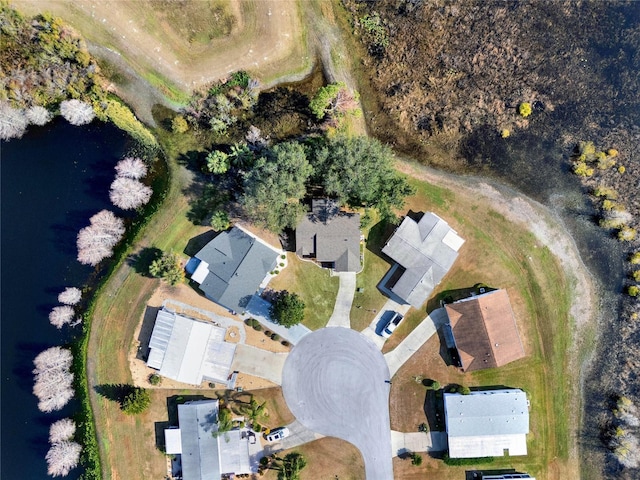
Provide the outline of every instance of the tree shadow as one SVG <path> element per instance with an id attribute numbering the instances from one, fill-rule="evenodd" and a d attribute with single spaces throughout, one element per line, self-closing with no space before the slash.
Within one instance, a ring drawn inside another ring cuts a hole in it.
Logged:
<path id="1" fill-rule="evenodd" d="M 372 226 L 367 236 L 366 247 L 371 253 L 392 263 L 392 261 L 385 255 L 381 251 L 387 240 L 392 234 L 396 227 L 393 223 L 383 220 Z"/>
<path id="2" fill-rule="evenodd" d="M 220 234 L 222 232 L 216 232 L 213 230 L 210 230 L 189 239 L 183 251 L 184 254 L 190 257 L 192 257 L 206 245 Z"/>
<path id="3" fill-rule="evenodd" d="M 137 253 L 130 255 L 127 259 L 127 264 L 133 268 L 136 273 L 146 277 L 153 277 L 149 272 L 149 268 L 152 262 L 158 259 L 162 256 L 162 250 L 155 247 L 145 247 Z"/>
<path id="4" fill-rule="evenodd" d="M 443 306 L 443 304 L 449 304 L 463 299 L 497 290 L 498 288 L 490 287 L 482 283 L 478 283 L 473 286 L 456 289 L 447 290 L 440 292 L 429 300 L 427 304 L 427 312 L 429 313 Z"/>
<path id="5" fill-rule="evenodd" d="M 178 156 L 177 162 L 181 165 L 192 171 L 201 172 L 201 168 L 204 162 L 205 156 L 206 158 L 206 153 L 192 150 Z"/>
<path id="6" fill-rule="evenodd" d="M 94 391 L 99 395 L 111 401 L 116 402 L 121 405 L 122 405 L 126 396 L 133 392 L 135 387 L 131 385 L 127 384 L 103 384 L 94 386 Z"/>
<path id="7" fill-rule="evenodd" d="M 161 308 L 162 307 L 155 307 L 147 306 L 144 313 L 143 320 L 138 338 L 139 346 L 136 355 L 137 359 L 145 361 L 148 359 L 149 351 L 149 344 L 157 315 Z"/>

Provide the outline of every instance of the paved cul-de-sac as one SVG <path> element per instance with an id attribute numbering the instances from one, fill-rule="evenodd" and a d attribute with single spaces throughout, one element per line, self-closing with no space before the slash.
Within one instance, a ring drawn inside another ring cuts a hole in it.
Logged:
<path id="1" fill-rule="evenodd" d="M 342 327 L 320 329 L 304 337 L 289 354 L 284 366 L 282 389 L 288 406 L 299 422 L 314 432 L 343 439 L 355 445 L 363 455 L 367 480 L 389 480 L 393 478 L 389 410 L 388 406 L 390 385 L 389 369 L 382 354 L 375 344 L 358 332 Z"/>

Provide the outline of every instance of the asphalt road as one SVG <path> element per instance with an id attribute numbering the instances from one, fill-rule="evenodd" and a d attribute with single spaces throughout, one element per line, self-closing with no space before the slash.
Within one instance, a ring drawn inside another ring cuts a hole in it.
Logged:
<path id="1" fill-rule="evenodd" d="M 288 406 L 299 422 L 312 431 L 327 436 L 333 436 L 348 441 L 357 447 L 363 455 L 367 480 L 393 480 L 392 453 L 389 412 L 389 369 L 380 351 L 373 343 L 358 332 L 342 327 L 333 327 L 319 330 L 307 335 L 291 351 L 284 365 L 282 389 Z"/>

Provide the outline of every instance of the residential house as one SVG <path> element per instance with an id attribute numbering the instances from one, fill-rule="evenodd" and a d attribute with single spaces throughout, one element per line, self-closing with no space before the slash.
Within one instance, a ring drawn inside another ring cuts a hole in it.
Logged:
<path id="1" fill-rule="evenodd" d="M 200 289 L 208 298 L 233 312 L 242 312 L 251 298 L 257 291 L 269 273 L 276 268 L 279 255 L 282 253 L 248 232 L 236 226 L 229 230 L 219 234 L 199 251 L 187 264 L 187 272 L 191 275 L 191 279 L 198 284 Z"/>
<path id="2" fill-rule="evenodd" d="M 220 480 L 223 475 L 227 476 L 257 473 L 258 452 L 261 448 L 260 442 L 256 440 L 255 433 L 248 429 L 237 429 L 222 433 L 218 433 L 218 415 L 219 407 L 218 400 L 201 400 L 178 405 L 179 428 L 165 429 L 165 450 L 167 454 L 180 455 L 183 480 Z"/>
<path id="3" fill-rule="evenodd" d="M 312 199 L 312 211 L 301 220 L 296 229 L 296 254 L 301 258 L 307 258 L 314 259 L 324 267 L 330 268 L 338 272 L 358 272 L 362 268 L 360 248 L 360 215 L 356 213 L 349 213 L 341 211 L 339 205 L 334 199 Z"/>
<path id="4" fill-rule="evenodd" d="M 405 302 L 417 308 L 425 302 L 452 266 L 464 241 L 446 222 L 435 214 L 430 212 L 425 212 L 418 222 L 407 216 L 393 233 L 382 250 L 384 254 L 391 258 L 395 263 L 383 281 L 382 289 L 387 289 Z"/>
<path id="5" fill-rule="evenodd" d="M 526 436 L 529 432 L 529 403 L 525 392 L 519 389 L 502 389 L 498 390 L 474 391 L 467 395 L 456 393 L 444 393 L 445 419 L 450 458 L 458 458 L 499 457 L 504 455 L 515 456 L 527 454 Z"/>
<path id="6" fill-rule="evenodd" d="M 524 357 L 525 353 L 519 335 L 515 319 L 507 291 L 500 289 L 477 295 L 444 306 L 449 320 L 444 329 L 444 334 L 448 347 L 455 349 L 461 368 L 466 372 L 502 366 Z"/>
<path id="7" fill-rule="evenodd" d="M 159 371 L 160 375 L 180 382 L 199 386 L 204 380 L 219 383 L 226 383 L 230 375 L 231 366 L 235 352 L 236 344 L 225 342 L 226 329 L 215 325 L 210 322 L 205 322 L 180 315 L 166 308 L 162 308 L 157 315 L 149 345 L 148 366 Z"/>

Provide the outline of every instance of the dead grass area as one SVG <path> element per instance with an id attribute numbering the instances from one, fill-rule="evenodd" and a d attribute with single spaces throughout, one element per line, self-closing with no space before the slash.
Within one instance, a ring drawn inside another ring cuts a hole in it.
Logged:
<path id="1" fill-rule="evenodd" d="M 337 479 L 344 480 L 365 480 L 363 459 L 358 449 L 348 442 L 332 437 L 326 437 L 290 450 L 282 451 L 277 455 L 281 458 L 288 453 L 295 451 L 302 453 L 307 461 L 307 466 L 301 471 L 300 480 L 333 480 Z M 269 469 L 262 478 L 266 480 L 277 480 L 277 472 Z"/>
<path id="2" fill-rule="evenodd" d="M 225 77 L 236 70 L 246 70 L 267 83 L 285 74 L 308 70 L 311 65 L 307 50 L 298 0 L 218 0 L 214 1 L 186 0 L 178 7 L 173 4 L 168 12 L 166 4 L 147 1 L 125 2 L 114 0 L 96 2 L 89 0 L 66 1 L 54 0 L 46 3 L 45 9 L 62 18 L 90 41 L 119 52 L 144 77 L 154 77 L 164 83 L 163 78 L 186 91 Z M 18 0 L 13 3 L 18 9 L 30 14 L 41 13 L 44 3 L 25 0 Z"/>

